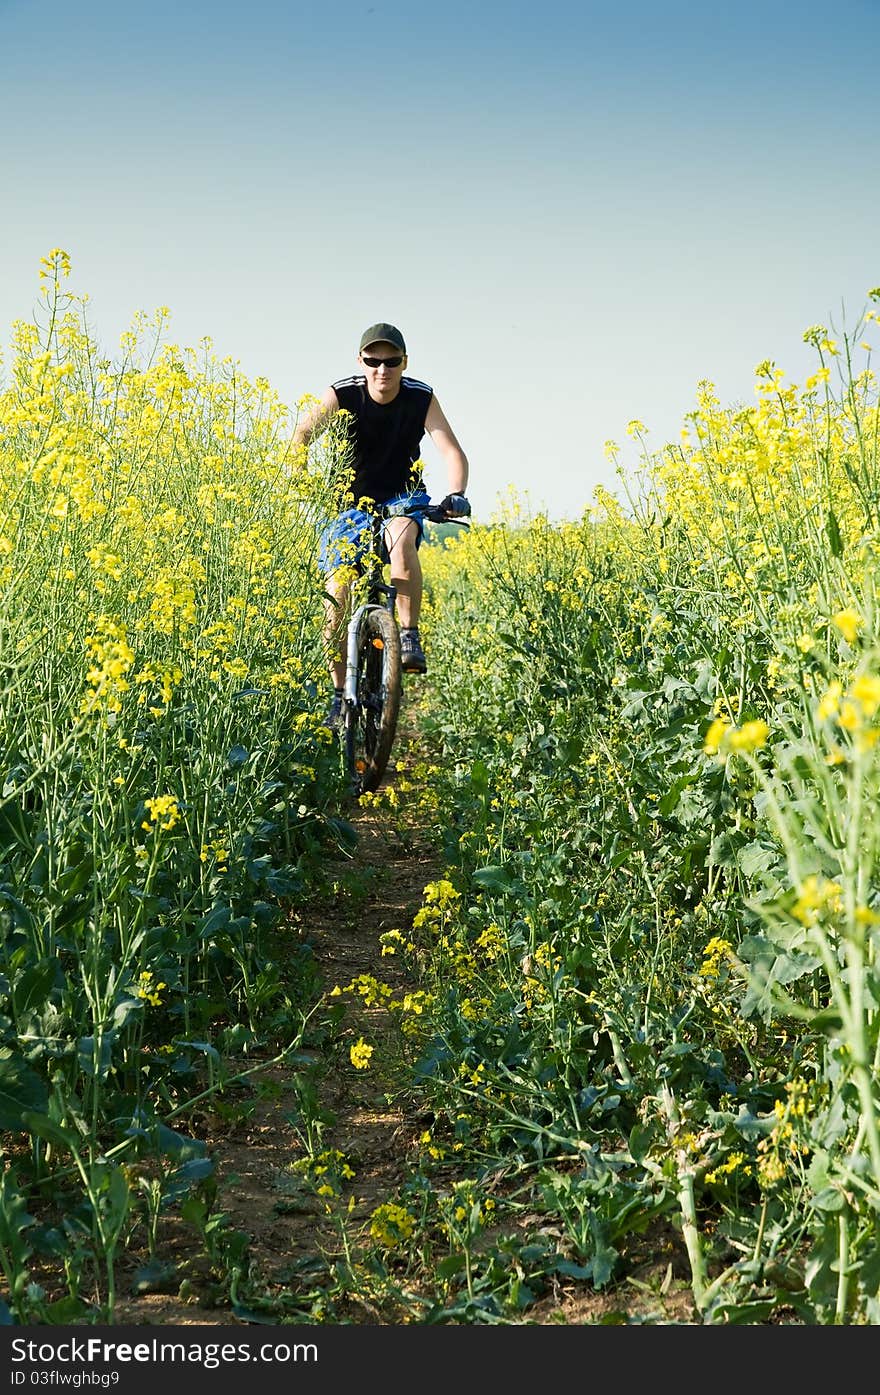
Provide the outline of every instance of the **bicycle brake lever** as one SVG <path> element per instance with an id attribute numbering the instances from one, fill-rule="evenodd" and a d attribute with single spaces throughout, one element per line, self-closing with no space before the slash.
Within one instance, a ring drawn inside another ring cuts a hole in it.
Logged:
<path id="1" fill-rule="evenodd" d="M 436 523 L 454 523 L 463 526 L 469 526 L 469 518 L 466 516 L 460 516 L 452 515 L 431 509 L 425 511 L 425 520 Z"/>

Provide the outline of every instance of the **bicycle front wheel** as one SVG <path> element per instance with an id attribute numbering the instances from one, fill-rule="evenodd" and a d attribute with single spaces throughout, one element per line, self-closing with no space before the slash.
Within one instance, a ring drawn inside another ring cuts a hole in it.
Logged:
<path id="1" fill-rule="evenodd" d="M 385 772 L 396 732 L 401 692 L 401 661 L 399 629 L 390 611 L 377 607 L 366 611 L 358 631 L 357 680 L 356 704 L 347 706 L 345 716 L 345 752 L 347 769 L 356 795 L 377 789 Z"/>

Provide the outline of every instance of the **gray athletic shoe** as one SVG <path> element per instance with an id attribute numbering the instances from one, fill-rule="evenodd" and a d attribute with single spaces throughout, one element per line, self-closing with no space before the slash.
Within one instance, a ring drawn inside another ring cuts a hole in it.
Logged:
<path id="1" fill-rule="evenodd" d="M 343 719 L 343 697 L 342 693 L 334 693 L 334 694 L 325 723 L 331 732 L 336 733 L 341 730 Z"/>
<path id="2" fill-rule="evenodd" d="M 401 666 L 403 671 L 424 674 L 427 670 L 427 665 L 421 642 L 418 628 L 401 628 Z"/>

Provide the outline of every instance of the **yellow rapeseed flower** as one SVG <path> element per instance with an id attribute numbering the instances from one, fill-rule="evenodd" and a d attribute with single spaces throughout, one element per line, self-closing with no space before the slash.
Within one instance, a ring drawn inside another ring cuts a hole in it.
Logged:
<path id="1" fill-rule="evenodd" d="M 766 722 L 760 719 L 748 721 L 738 728 L 731 729 L 728 735 L 728 743 L 731 749 L 740 752 L 752 752 L 762 747 L 766 744 L 769 733 L 769 728 Z"/>
<path id="2" fill-rule="evenodd" d="M 368 1069 L 374 1050 L 373 1046 L 366 1043 L 362 1037 L 350 1047 L 350 1057 L 351 1063 L 357 1070 Z"/>
<path id="3" fill-rule="evenodd" d="M 842 693 L 842 684 L 837 680 L 833 680 L 820 700 L 817 709 L 818 720 L 824 720 L 838 712 Z"/>
<path id="4" fill-rule="evenodd" d="M 798 897 L 792 908 L 792 916 L 805 926 L 814 925 L 824 911 L 838 914 L 842 908 L 842 888 L 838 883 L 811 874 L 806 877 L 798 889 Z"/>
<path id="5" fill-rule="evenodd" d="M 150 831 L 153 825 L 157 825 L 162 829 L 170 832 L 180 820 L 180 809 L 176 798 L 171 795 L 161 795 L 145 800 L 148 818 L 142 822 L 141 827 L 145 830 Z"/>
<path id="6" fill-rule="evenodd" d="M 864 674 L 854 680 L 850 688 L 848 696 L 861 707 L 862 711 L 867 718 L 873 717 L 880 706 L 880 677 Z"/>
<path id="7" fill-rule="evenodd" d="M 850 607 L 837 612 L 832 618 L 834 623 L 841 632 L 845 640 L 851 644 L 855 641 L 864 622 L 862 616 L 854 609 Z"/>
<path id="8" fill-rule="evenodd" d="M 713 979 L 719 977 L 721 963 L 733 956 L 733 947 L 729 941 L 720 937 L 712 937 L 706 945 L 703 951 L 703 962 L 699 971 L 700 976 Z"/>
<path id="9" fill-rule="evenodd" d="M 704 750 L 706 754 L 714 755 L 718 753 L 723 739 L 730 725 L 724 717 L 716 717 L 711 724 L 706 735 L 704 743 Z"/>
<path id="10" fill-rule="evenodd" d="M 389 1249 L 405 1243 L 410 1240 L 414 1232 L 415 1221 L 412 1215 L 403 1207 L 394 1203 L 383 1203 L 374 1210 L 370 1218 L 370 1235 L 380 1244 Z"/>
<path id="11" fill-rule="evenodd" d="M 140 973 L 135 989 L 137 996 L 152 1006 L 160 1007 L 162 1000 L 160 992 L 168 986 L 164 981 L 153 982 L 154 976 L 151 971 L 146 970 Z"/>

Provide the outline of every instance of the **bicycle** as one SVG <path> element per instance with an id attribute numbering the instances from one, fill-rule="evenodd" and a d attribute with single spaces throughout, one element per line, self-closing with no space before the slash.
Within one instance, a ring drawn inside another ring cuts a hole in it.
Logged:
<path id="1" fill-rule="evenodd" d="M 453 522 L 467 527 L 466 519 L 449 515 L 437 505 L 418 508 L 402 509 L 391 515 L 380 512 L 373 516 L 365 599 L 354 611 L 348 624 L 346 643 L 346 669 L 343 692 L 341 730 L 346 770 L 355 797 L 377 790 L 385 773 L 396 733 L 402 692 L 401 643 L 396 612 L 396 586 L 385 580 L 384 569 L 387 564 L 382 531 L 389 516 L 422 512 L 425 519 L 434 522 Z"/>

